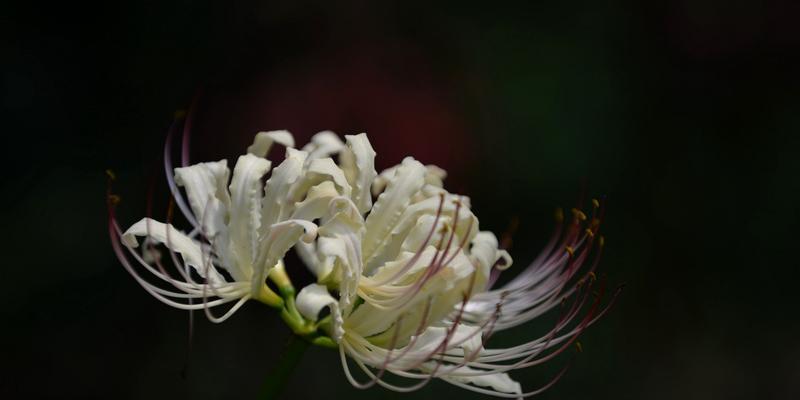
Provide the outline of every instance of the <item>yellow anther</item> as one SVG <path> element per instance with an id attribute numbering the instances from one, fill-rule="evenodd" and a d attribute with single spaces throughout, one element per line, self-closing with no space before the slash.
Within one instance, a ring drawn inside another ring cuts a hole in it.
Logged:
<path id="1" fill-rule="evenodd" d="M 570 246 L 566 246 L 565 250 L 571 255 L 569 256 L 574 256 L 574 249 Z"/>
<path id="2" fill-rule="evenodd" d="M 114 180 L 116 180 L 116 176 L 114 172 L 110 169 L 106 169 L 105 172 L 108 178 L 113 181 Z"/>
<path id="3" fill-rule="evenodd" d="M 572 212 L 575 217 L 576 218 L 582 221 L 586 220 L 587 218 L 585 214 L 581 211 L 573 207 Z"/>
<path id="4" fill-rule="evenodd" d="M 596 279 L 596 274 L 594 272 L 590 271 L 589 274 L 588 274 L 592 281 L 595 281 Z"/>
<path id="5" fill-rule="evenodd" d="M 591 229 L 587 228 L 585 231 L 588 236 L 593 237 L 594 237 L 594 233 Z"/>
<path id="6" fill-rule="evenodd" d="M 600 204 L 598 200 L 596 199 L 592 199 L 592 203 L 595 208 L 599 208 L 600 206 Z"/>
<path id="7" fill-rule="evenodd" d="M 564 218 L 564 216 L 563 209 L 559 208 L 558 207 L 555 211 L 555 212 L 554 216 L 557 222 L 562 222 Z"/>
<path id="8" fill-rule="evenodd" d="M 603 247 L 604 245 L 605 239 L 604 241 L 604 236 L 601 235 L 598 240 L 598 243 L 600 247 Z"/>
<path id="9" fill-rule="evenodd" d="M 117 205 L 121 200 L 120 196 L 112 194 L 108 195 L 108 200 L 111 205 Z"/>
<path id="10" fill-rule="evenodd" d="M 578 352 L 583 352 L 582 345 L 580 341 L 576 341 L 575 345 Z"/>

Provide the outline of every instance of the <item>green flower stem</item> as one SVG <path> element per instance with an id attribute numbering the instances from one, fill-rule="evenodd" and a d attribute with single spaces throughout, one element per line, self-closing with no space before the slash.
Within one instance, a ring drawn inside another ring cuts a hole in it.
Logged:
<path id="1" fill-rule="evenodd" d="M 291 280 L 286 272 L 285 267 L 282 262 L 280 262 L 270 270 L 269 277 L 278 287 L 281 291 L 285 288 L 289 288 L 294 290 Z"/>
<path id="2" fill-rule="evenodd" d="M 269 277 L 276 285 L 281 298 L 280 314 L 282 319 L 292 331 L 296 335 L 314 345 L 330 348 L 338 348 L 338 345 L 330 337 L 324 336 L 324 332 L 329 334 L 332 329 L 330 315 L 317 323 L 307 320 L 302 316 L 297 308 L 295 300 L 296 295 L 296 291 L 285 269 L 283 263 L 278 263 L 270 272 Z"/>
<path id="3" fill-rule="evenodd" d="M 309 325 L 296 308 L 295 299 L 296 292 L 282 262 L 276 265 L 270 272 L 269 277 L 271 281 L 277 285 L 279 294 L 282 300 L 281 305 L 281 317 L 287 324 L 291 328 L 293 332 L 301 336 L 305 336 L 313 332 L 313 328 L 308 326 Z"/>
<path id="4" fill-rule="evenodd" d="M 334 340 L 329 337 L 325 336 L 318 336 L 311 339 L 311 344 L 318 346 L 333 349 L 338 349 L 338 344 Z"/>
<path id="5" fill-rule="evenodd" d="M 290 338 L 283 351 L 277 364 L 270 372 L 263 384 L 260 394 L 259 399 L 264 400 L 277 399 L 284 390 L 293 371 L 299 363 L 306 349 L 310 346 L 309 342 L 298 336 L 293 334 Z"/>
<path id="6" fill-rule="evenodd" d="M 284 302 L 282 298 L 276 294 L 264 284 L 261 288 L 260 293 L 254 298 L 271 307 L 276 308 L 280 308 L 284 306 Z"/>
<path id="7" fill-rule="evenodd" d="M 315 324 L 305 320 L 298 312 L 295 306 L 293 297 L 286 297 L 285 306 L 281 311 L 281 317 L 283 320 L 295 334 L 302 337 L 306 337 L 314 333 L 317 329 Z"/>

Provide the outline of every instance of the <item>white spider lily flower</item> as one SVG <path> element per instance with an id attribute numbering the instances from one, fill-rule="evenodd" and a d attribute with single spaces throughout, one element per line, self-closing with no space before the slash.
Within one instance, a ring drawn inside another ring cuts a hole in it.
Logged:
<path id="1" fill-rule="evenodd" d="M 146 291 L 165 304 L 184 310 L 204 309 L 209 319 L 215 322 L 223 322 L 249 299 L 255 299 L 276 307 L 283 306 L 283 300 L 266 285 L 266 278 L 274 270 L 278 277 L 285 274 L 281 258 L 298 241 L 314 241 L 318 226 L 307 220 L 286 218 L 294 206 L 285 194 L 301 177 L 306 154 L 293 149 L 294 141 L 287 131 L 260 132 L 246 155 L 238 157 L 231 180 L 226 160 L 196 164 L 174 169 L 174 179 L 167 168 L 168 181 L 185 189 L 191 211 L 187 211 L 183 199 L 177 190 L 173 190 L 177 202 L 195 228 L 192 233 L 186 234 L 167 224 L 145 217 L 123 233 L 117 223 L 114 207 L 110 207 L 110 232 L 114 248 L 120 261 Z M 287 157 L 273 172 L 265 186 L 261 180 L 270 170 L 271 162 L 264 158 L 274 141 L 287 147 Z M 157 257 L 152 257 L 154 244 L 164 245 L 169 251 L 178 274 L 170 274 Z M 124 249 L 143 267 L 160 281 L 169 285 L 167 289 L 144 278 L 132 264 Z M 213 316 L 209 308 L 236 301 L 222 317 Z M 138 236 L 146 238 L 144 248 L 140 254 L 135 249 L 139 244 Z"/>
<path id="2" fill-rule="evenodd" d="M 523 397 L 540 393 L 561 377 L 563 371 L 541 388 L 527 393 L 506 372 L 540 364 L 554 357 L 572 344 L 579 333 L 603 314 L 610 304 L 598 311 L 599 296 L 576 326 L 570 325 L 586 303 L 588 290 L 580 290 L 586 277 L 593 276 L 594 264 L 577 285 L 567 288 L 586 259 L 599 223 L 583 228 L 578 217 L 560 243 L 553 241 L 541 256 L 514 280 L 496 291 L 490 289 L 499 271 L 511 266 L 511 258 L 492 233 L 479 231 L 477 217 L 470 211 L 469 198 L 450 194 L 441 187 L 445 172 L 410 158 L 378 175 L 372 170 L 374 154 L 364 134 L 348 138 L 347 152 L 340 156 L 351 191 L 327 181 L 311 188 L 304 201 L 320 221 L 319 236 L 313 244 L 300 244 L 301 254 L 320 282 L 303 288 L 297 298 L 298 308 L 305 318 L 315 321 L 323 308 L 328 307 L 331 315 L 320 322 L 338 344 L 343 367 L 350 382 L 356 387 L 365 388 L 377 384 L 396 391 L 410 391 L 421 387 L 434 377 L 476 392 L 502 397 Z M 565 303 L 570 296 L 578 299 L 559 319 L 553 329 L 543 336 L 510 348 L 488 349 L 483 346 L 492 332 L 521 324 Z M 356 181 L 360 190 L 370 185 L 378 197 L 371 207 L 356 202 L 351 194 Z M 384 380 L 385 372 L 420 381 L 404 387 Z M 348 357 L 370 378 L 367 383 L 358 382 L 350 371 Z"/>

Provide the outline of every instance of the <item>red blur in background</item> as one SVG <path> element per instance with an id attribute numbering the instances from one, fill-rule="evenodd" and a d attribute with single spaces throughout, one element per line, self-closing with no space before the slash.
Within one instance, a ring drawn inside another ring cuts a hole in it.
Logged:
<path id="1" fill-rule="evenodd" d="M 293 133 L 298 147 L 302 147 L 315 132 L 332 130 L 341 136 L 366 132 L 377 154 L 376 167 L 378 171 L 401 162 L 404 157 L 412 156 L 424 163 L 433 163 L 447 170 L 449 182 L 457 183 L 473 152 L 456 96 L 447 80 L 435 73 L 423 55 L 409 48 L 394 46 L 390 52 L 373 45 L 360 45 L 344 51 L 318 51 L 307 56 L 291 69 L 258 72 L 201 93 L 193 117 L 192 140 L 192 161 L 203 161 L 241 154 L 258 131 L 285 129 Z M 283 150 L 279 148 L 269 155 L 272 160 L 281 160 Z"/>

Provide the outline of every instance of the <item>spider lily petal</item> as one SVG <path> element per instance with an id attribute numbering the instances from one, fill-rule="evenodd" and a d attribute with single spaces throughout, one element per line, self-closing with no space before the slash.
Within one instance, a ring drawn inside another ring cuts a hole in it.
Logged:
<path id="1" fill-rule="evenodd" d="M 203 278 L 207 279 L 209 282 L 216 285 L 225 281 L 212 265 L 209 265 L 204 261 L 205 255 L 201 247 L 200 243 L 178 231 L 171 225 L 164 224 L 149 218 L 144 218 L 129 228 L 122 236 L 122 240 L 125 245 L 132 248 L 138 247 L 137 236 L 144 236 L 154 240 L 160 243 L 167 244 L 171 250 L 181 255 L 186 265 L 192 268 Z"/>
<path id="2" fill-rule="evenodd" d="M 298 295 L 297 307 L 300 313 L 309 320 L 317 320 L 320 312 L 324 308 L 329 307 L 333 318 L 333 333 L 332 337 L 338 342 L 344 333 L 342 329 L 343 322 L 340 311 L 338 307 L 338 302 L 334 297 L 330 295 L 326 287 L 318 284 L 312 284 L 303 288 Z"/>
<path id="3" fill-rule="evenodd" d="M 309 154 L 309 160 L 321 158 L 325 158 L 342 150 L 343 144 L 337 135 L 330 131 L 323 131 L 314 135 L 309 143 L 301 149 Z"/>
<path id="4" fill-rule="evenodd" d="M 347 147 L 340 154 L 340 162 L 344 171 L 348 181 L 353 189 L 352 196 L 352 200 L 359 212 L 365 213 L 371 209 L 372 205 L 372 200 L 370 192 L 371 185 L 377 174 L 374 165 L 374 159 L 376 154 L 368 140 L 366 134 L 362 133 L 354 136 L 346 136 Z"/>
<path id="5" fill-rule="evenodd" d="M 201 219 L 204 224 L 202 229 L 209 235 L 214 235 L 224 228 L 224 220 L 227 212 L 230 207 L 230 196 L 225 186 L 229 179 L 229 172 L 226 159 L 216 162 L 201 163 L 192 166 L 175 169 L 175 183 L 185 188 L 193 213 Z"/>
<path id="6" fill-rule="evenodd" d="M 260 232 L 263 235 L 266 230 L 272 225 L 283 219 L 287 215 L 291 212 L 293 205 L 289 200 L 287 194 L 290 189 L 301 176 L 303 171 L 302 167 L 307 157 L 307 153 L 290 148 L 287 148 L 286 158 L 273 172 L 271 176 L 267 181 L 264 190 L 265 193 L 262 202 Z"/>
<path id="7" fill-rule="evenodd" d="M 248 147 L 247 152 L 263 158 L 266 157 L 270 149 L 274 143 L 280 144 L 287 148 L 294 148 L 295 144 L 293 136 L 287 130 L 280 130 L 278 131 L 260 132 L 256 134 L 256 136 L 252 145 Z"/>

